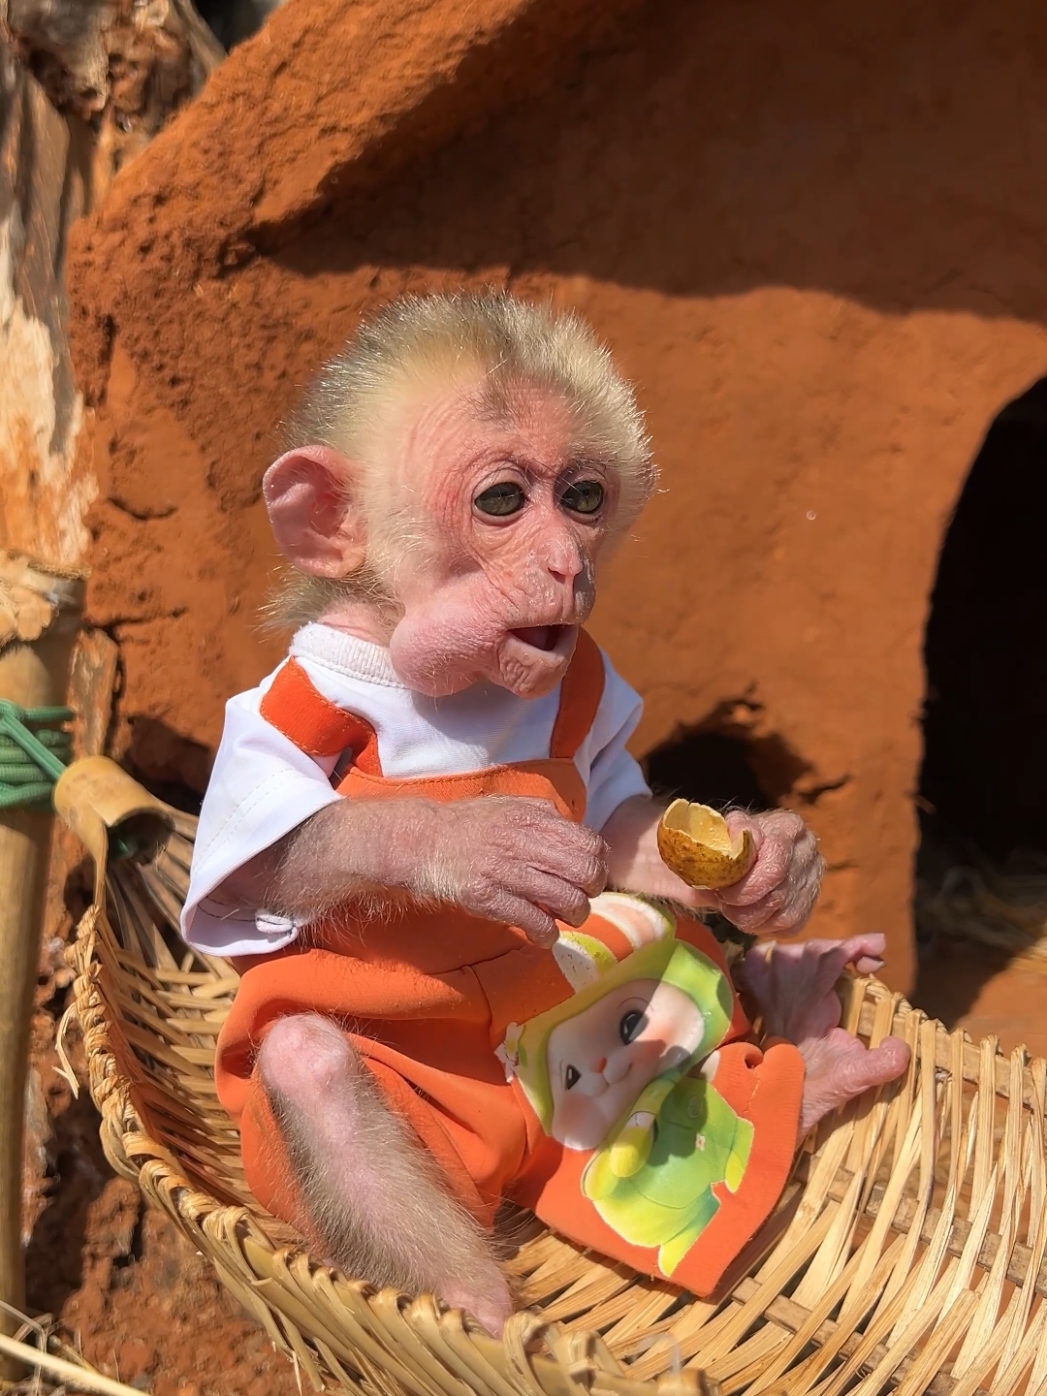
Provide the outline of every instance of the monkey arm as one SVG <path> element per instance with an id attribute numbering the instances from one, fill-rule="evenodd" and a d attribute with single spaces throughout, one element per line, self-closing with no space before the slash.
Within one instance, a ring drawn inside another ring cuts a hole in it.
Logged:
<path id="1" fill-rule="evenodd" d="M 608 882 L 611 887 L 674 901 L 684 906 L 696 909 L 717 907 L 718 901 L 712 892 L 690 887 L 666 867 L 657 849 L 657 826 L 666 805 L 649 796 L 638 795 L 621 802 L 599 832 L 609 847 Z"/>
<path id="2" fill-rule="evenodd" d="M 604 889 L 606 878 L 604 841 L 588 827 L 565 820 L 548 800 L 491 796 L 442 804 L 422 799 L 373 800 L 339 798 L 229 875 L 221 887 L 224 898 L 306 923 L 350 898 L 390 894 L 456 904 L 478 916 L 519 927 L 540 944 L 551 944 L 558 934 L 555 918 L 579 926 L 588 915 L 589 897 Z"/>
<path id="3" fill-rule="evenodd" d="M 342 799 L 325 807 L 240 867 L 223 883 L 223 894 L 241 904 L 260 907 L 293 919 L 314 919 L 351 897 L 395 890 L 423 892 L 424 873 L 413 878 L 406 850 L 422 847 L 436 806 L 422 799 L 392 802 Z M 424 889 L 435 895 L 435 886 Z"/>

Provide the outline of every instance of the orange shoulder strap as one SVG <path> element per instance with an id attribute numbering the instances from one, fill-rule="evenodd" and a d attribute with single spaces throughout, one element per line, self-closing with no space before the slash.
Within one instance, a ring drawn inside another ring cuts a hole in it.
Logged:
<path id="1" fill-rule="evenodd" d="M 315 757 L 330 756 L 352 751 L 354 765 L 366 774 L 381 775 L 376 736 L 370 725 L 352 713 L 342 709 L 322 695 L 296 660 L 291 657 L 277 672 L 260 705 L 261 716 L 306 754 Z"/>
<path id="2" fill-rule="evenodd" d="M 367 775 L 381 775 L 375 732 L 364 720 L 332 703 L 318 691 L 303 668 L 292 657 L 278 671 L 260 706 L 261 716 L 309 756 L 334 756 L 351 749 L 355 767 Z M 586 632 L 580 629 L 575 653 L 561 686 L 560 703 L 550 743 L 551 757 L 572 759 L 593 725 L 603 694 L 605 679 L 603 658 L 598 646 Z"/>
<path id="3" fill-rule="evenodd" d="M 560 704 L 551 739 L 550 757 L 572 759 L 592 727 L 603 695 L 605 680 L 603 656 L 597 644 L 585 630 L 579 630 L 575 652 L 561 686 Z"/>

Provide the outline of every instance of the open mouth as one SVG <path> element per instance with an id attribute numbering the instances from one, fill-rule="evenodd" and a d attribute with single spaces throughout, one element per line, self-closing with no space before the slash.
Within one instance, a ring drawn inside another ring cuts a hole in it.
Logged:
<path id="1" fill-rule="evenodd" d="M 567 627 L 559 625 L 521 627 L 512 631 L 513 635 L 524 643 L 538 650 L 549 653 L 555 649 L 558 641 Z"/>

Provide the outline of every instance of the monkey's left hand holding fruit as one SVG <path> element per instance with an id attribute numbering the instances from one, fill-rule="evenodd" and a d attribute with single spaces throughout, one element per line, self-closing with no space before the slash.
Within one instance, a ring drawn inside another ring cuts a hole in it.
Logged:
<path id="1" fill-rule="evenodd" d="M 569 1238 L 706 1295 L 776 1206 L 800 1136 L 834 1107 L 903 1073 L 908 1051 L 892 1038 L 871 1051 L 840 1029 L 834 982 L 844 967 L 878 968 L 882 937 L 754 949 L 741 969 L 768 1033 L 757 1046 L 717 943 L 695 913 L 714 907 L 746 932 L 790 934 L 808 919 L 823 870 L 813 837 L 794 814 L 730 812 L 708 845 L 691 836 L 695 811 L 657 804 L 627 746 L 642 704 L 586 632 L 599 560 L 628 532 L 653 488 L 654 473 L 633 393 L 578 319 L 497 296 L 427 297 L 393 303 L 321 372 L 263 489 L 271 526 L 290 571 L 277 608 L 297 628 L 288 657 L 258 688 L 232 699 L 201 818 L 182 930 L 190 946 L 234 960 L 242 981 L 217 1047 L 216 1087 L 239 1131 L 247 1183 L 269 1211 L 297 1225 L 320 1255 L 374 1284 L 435 1293 L 498 1334 L 514 1305 L 490 1232 L 504 1198 L 526 1205 Z"/>

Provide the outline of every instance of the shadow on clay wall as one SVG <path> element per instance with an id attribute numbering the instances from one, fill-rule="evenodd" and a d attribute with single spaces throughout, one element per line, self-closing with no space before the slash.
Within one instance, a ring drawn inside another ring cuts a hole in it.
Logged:
<path id="1" fill-rule="evenodd" d="M 1039 232 L 1045 220 L 1045 194 L 1037 173 L 1047 159 L 1047 125 L 1037 76 L 1047 64 L 1047 19 L 1029 0 L 1002 7 L 901 0 L 874 7 L 838 7 L 825 0 L 752 0 L 739 6 L 710 3 L 646 5 L 624 22 L 614 42 L 585 58 L 573 78 L 539 100 L 516 107 L 367 195 L 337 199 L 307 228 L 286 223 L 260 236 L 259 248 L 302 275 L 395 265 L 586 276 L 678 296 L 725 296 L 768 285 L 825 290 L 898 312 L 924 306 L 1045 321 L 1047 305 Z"/>
<path id="2" fill-rule="evenodd" d="M 754 810 L 766 808 L 771 801 L 756 777 L 745 740 L 714 731 L 697 731 L 677 738 L 659 746 L 648 755 L 644 763 L 646 776 L 654 791 L 667 799 L 684 798 L 721 808 L 731 806 Z"/>
<path id="3" fill-rule="evenodd" d="M 754 810 L 796 804 L 796 785 L 811 769 L 778 733 L 761 731 L 764 714 L 758 705 L 744 699 L 721 702 L 702 722 L 680 730 L 645 756 L 643 762 L 645 774 L 655 793 L 666 798 L 686 798 L 720 808 L 731 806 Z"/>
<path id="4" fill-rule="evenodd" d="M 1044 525 L 1047 476 L 1047 378 L 1002 410 L 990 427 L 965 484 L 942 548 L 926 633 L 927 695 L 924 716 L 924 754 L 919 791 L 921 842 L 916 861 L 916 877 L 932 888 L 940 886 L 952 867 L 988 862 L 997 866 L 1020 861 L 1039 868 L 1047 901 L 1047 710 L 1047 647 L 1044 643 L 1047 590 Z M 939 1010 L 932 944 L 925 946 L 913 1001 Z M 974 1005 L 981 978 L 974 973 L 963 986 L 954 986 L 943 1015 L 955 1019 Z M 982 956 L 987 974 L 1007 962 L 1003 954 Z"/>
<path id="5" fill-rule="evenodd" d="M 194 815 L 199 814 L 214 757 L 214 753 L 199 743 L 179 733 L 162 720 L 137 715 L 130 720 L 129 742 L 123 760 L 128 771 L 155 795 L 181 811 Z"/>

